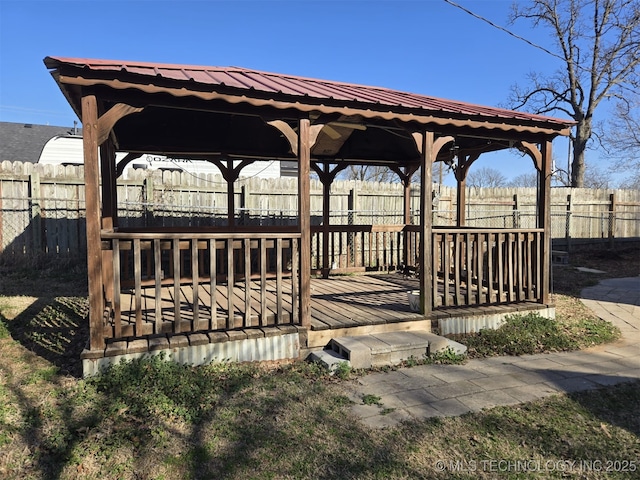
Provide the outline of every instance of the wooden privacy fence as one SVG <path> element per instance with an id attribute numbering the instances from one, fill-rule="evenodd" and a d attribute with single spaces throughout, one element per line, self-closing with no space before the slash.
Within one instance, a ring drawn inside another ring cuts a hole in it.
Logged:
<path id="1" fill-rule="evenodd" d="M 72 256 L 83 257 L 86 253 L 83 167 L 1 162 L 0 167 L 0 262 L 24 262 L 43 256 L 54 259 Z M 331 263 L 354 268 L 386 267 L 401 264 L 406 236 L 397 229 L 403 224 L 403 190 L 401 184 L 351 181 L 337 181 L 332 184 L 330 198 L 330 226 L 349 226 L 349 231 L 331 232 Z M 222 177 L 211 175 L 200 177 L 178 172 L 139 171 L 118 183 L 118 208 L 121 227 L 212 227 L 225 225 L 227 199 L 226 184 Z M 554 248 L 570 249 L 582 243 L 603 242 L 612 245 L 616 242 L 640 239 L 640 190 L 602 190 L 555 188 L 551 190 L 552 236 Z M 290 178 L 265 179 L 255 178 L 241 179 L 236 183 L 235 203 L 237 224 L 247 226 L 290 226 L 297 223 L 297 180 Z M 488 189 L 468 188 L 466 209 L 466 226 L 482 228 L 536 229 L 536 193 L 534 188 L 512 188 Z M 436 185 L 433 202 L 434 207 L 433 226 L 451 227 L 455 225 L 455 188 Z M 311 204 L 315 259 L 322 254 L 322 242 L 318 243 L 318 227 L 322 222 L 322 185 L 312 180 Z M 414 225 L 419 214 L 419 191 L 414 189 L 411 202 L 411 214 Z"/>
<path id="2" fill-rule="evenodd" d="M 103 275 L 107 302 L 104 323 L 104 339 L 115 339 L 172 333 L 186 333 L 257 326 L 269 326 L 299 323 L 298 303 L 300 234 L 290 232 L 278 233 L 225 234 L 207 233 L 118 233 L 102 233 L 102 250 L 107 266 Z"/>

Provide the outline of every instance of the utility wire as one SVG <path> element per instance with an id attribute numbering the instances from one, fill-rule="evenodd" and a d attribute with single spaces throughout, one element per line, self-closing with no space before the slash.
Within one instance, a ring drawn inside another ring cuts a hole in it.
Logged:
<path id="1" fill-rule="evenodd" d="M 486 23 L 487 23 L 493 27 L 498 29 L 519 40 L 523 41 L 532 46 L 543 51 L 548 54 L 563 61 L 566 61 L 566 59 L 559 55 L 539 45 L 534 43 L 527 39 L 514 33 L 507 29 L 501 26 L 496 24 L 489 20 L 479 15 L 456 3 L 450 0 L 443 0 L 447 3 Z"/>
<path id="2" fill-rule="evenodd" d="M 587 73 L 591 73 L 591 69 L 584 67 L 572 59 L 568 60 L 561 56 L 523 37 L 518 35 L 503 27 L 494 23 L 487 19 L 456 3 L 451 0 L 442 0 L 446 3 L 461 10 L 477 19 L 482 21 L 497 29 L 502 31 L 513 37 L 530 45 L 564 62 L 571 62 L 577 69 Z M 629 92 L 636 93 L 633 89 L 619 83 L 618 87 Z"/>

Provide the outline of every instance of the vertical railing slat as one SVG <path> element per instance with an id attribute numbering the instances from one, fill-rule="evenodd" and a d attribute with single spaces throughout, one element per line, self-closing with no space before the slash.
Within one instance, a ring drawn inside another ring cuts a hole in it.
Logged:
<path id="1" fill-rule="evenodd" d="M 210 256 L 209 260 L 210 288 L 210 329 L 218 329 L 217 306 L 217 256 L 216 239 L 210 239 L 209 244 Z"/>
<path id="2" fill-rule="evenodd" d="M 299 250 L 298 239 L 295 238 L 291 240 L 292 257 L 291 284 L 292 317 L 292 323 L 297 324 L 299 323 L 298 304 L 298 293 L 299 289 L 298 286 L 299 278 L 298 274 L 299 270 Z"/>
<path id="3" fill-rule="evenodd" d="M 267 280 L 266 281 L 267 265 L 267 256 L 266 239 L 263 238 L 259 239 L 260 253 L 260 298 L 261 300 L 259 326 L 264 326 L 268 323 L 267 314 L 267 290 L 266 286 Z"/>
<path id="4" fill-rule="evenodd" d="M 251 327 L 251 256 L 250 258 L 251 250 L 250 239 L 245 238 L 243 247 L 244 253 L 244 263 L 245 285 L 245 301 L 244 324 L 245 327 Z"/>
<path id="5" fill-rule="evenodd" d="M 142 335 L 142 298 L 141 275 L 142 275 L 141 268 L 141 256 L 140 239 L 136 237 L 133 241 L 134 267 L 134 293 L 135 303 L 134 301 L 135 309 L 135 333 L 138 337 Z"/>
<path id="6" fill-rule="evenodd" d="M 467 305 L 472 305 L 472 294 L 473 296 L 472 287 L 473 282 L 472 259 L 472 242 L 471 233 L 467 232 L 465 235 L 465 250 L 466 272 L 467 301 Z"/>
<path id="7" fill-rule="evenodd" d="M 541 275 L 542 267 L 541 269 L 542 261 L 541 255 L 542 247 L 542 237 L 543 233 L 537 231 L 535 235 L 536 251 L 536 259 L 535 263 L 536 271 L 536 299 L 541 301 L 542 295 L 542 280 Z"/>
<path id="8" fill-rule="evenodd" d="M 276 321 L 278 324 L 283 323 L 283 315 L 282 280 L 282 238 L 278 237 L 276 240 L 276 286 L 277 316 Z"/>
<path id="9" fill-rule="evenodd" d="M 154 274 L 155 299 L 155 320 L 154 333 L 157 334 L 161 333 L 162 327 L 162 276 L 161 253 L 161 246 L 160 239 L 157 238 L 153 240 Z"/>
<path id="10" fill-rule="evenodd" d="M 529 301 L 535 300 L 534 294 L 532 286 L 532 270 L 534 267 L 534 260 L 532 251 L 533 247 L 532 241 L 533 237 L 533 234 L 527 232 L 526 237 L 526 257 L 525 264 L 527 272 L 527 294 L 526 296 Z"/>
<path id="11" fill-rule="evenodd" d="M 511 233 L 506 233 L 507 251 L 508 253 L 507 258 L 507 262 L 506 269 L 507 267 L 508 289 L 508 302 L 515 302 L 514 279 L 514 258 L 513 237 Z"/>
<path id="12" fill-rule="evenodd" d="M 525 278 L 523 266 L 523 242 L 524 236 L 520 233 L 516 233 L 517 245 L 517 265 L 516 269 L 517 289 L 517 301 L 524 301 L 524 278 Z"/>
<path id="13" fill-rule="evenodd" d="M 172 254 L 173 276 L 174 315 L 174 333 L 180 333 L 181 331 L 180 290 L 181 264 L 180 266 L 180 246 L 179 239 L 174 238 L 172 242 Z"/>
<path id="14" fill-rule="evenodd" d="M 484 233 L 477 233 L 475 237 L 477 246 L 476 248 L 477 252 L 477 267 L 478 271 L 477 276 L 477 304 L 482 304 L 485 302 L 483 285 L 484 283 Z"/>
<path id="15" fill-rule="evenodd" d="M 503 246 L 504 234 L 497 234 L 496 239 L 497 255 L 498 267 L 497 265 L 498 273 L 497 271 L 498 280 L 497 278 L 498 286 L 498 302 L 502 304 L 504 292 L 504 267 L 503 263 L 504 257 L 503 258 L 504 252 Z"/>
<path id="16" fill-rule="evenodd" d="M 120 254 L 121 256 L 120 247 L 120 240 L 116 239 L 112 239 L 113 249 L 114 275 L 113 282 L 114 280 L 114 303 L 113 307 L 114 313 L 114 338 L 122 338 L 121 319 L 121 275 Z"/>
<path id="17" fill-rule="evenodd" d="M 449 283 L 449 275 L 451 266 L 450 263 L 451 256 L 450 255 L 450 234 L 444 234 L 443 239 L 441 252 L 442 258 L 441 263 L 443 274 L 443 290 L 444 294 L 443 299 L 443 305 L 450 306 L 451 304 L 449 292 L 450 287 Z"/>
<path id="18" fill-rule="evenodd" d="M 436 233 L 432 235 L 434 239 L 432 247 L 431 264 L 432 262 L 432 308 L 437 307 L 438 292 L 438 269 L 439 249 L 442 248 L 442 241 L 441 239 L 442 235 Z M 420 273 L 424 276 L 424 271 Z M 444 305 L 444 299 L 442 303 Z"/>
<path id="19" fill-rule="evenodd" d="M 493 266 L 494 262 L 493 253 L 494 253 L 493 244 L 493 239 L 494 233 L 492 232 L 487 234 L 487 272 L 488 298 L 487 303 L 494 303 L 494 270 Z"/>
<path id="20" fill-rule="evenodd" d="M 191 239 L 191 254 L 192 284 L 192 311 L 193 315 L 192 330 L 197 331 L 204 328 L 200 325 L 199 312 L 199 262 L 198 243 L 197 239 Z"/>
<path id="21" fill-rule="evenodd" d="M 234 282 L 235 284 L 234 275 L 234 239 L 227 239 L 227 290 L 227 307 L 228 311 L 227 328 L 231 329 L 235 328 L 234 294 Z"/>
<path id="22" fill-rule="evenodd" d="M 453 261 L 454 276 L 454 296 L 455 294 L 454 303 L 455 305 L 459 305 L 461 301 L 460 293 L 461 273 L 461 269 L 460 242 L 460 234 L 461 233 L 457 232 L 453 234 L 454 262 Z"/>

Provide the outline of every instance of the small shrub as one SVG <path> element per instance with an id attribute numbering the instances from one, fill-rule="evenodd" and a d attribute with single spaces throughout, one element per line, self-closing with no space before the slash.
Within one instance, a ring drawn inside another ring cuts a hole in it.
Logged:
<path id="1" fill-rule="evenodd" d="M 451 365 L 456 364 L 462 364 L 466 362 L 467 358 L 466 354 L 459 354 L 454 351 L 450 346 L 445 349 L 434 353 L 426 358 L 426 364 L 447 364 Z"/>
<path id="2" fill-rule="evenodd" d="M 339 362 L 335 370 L 335 375 L 342 379 L 347 379 L 349 376 L 351 372 L 351 367 L 349 363 L 347 362 Z"/>
<path id="3" fill-rule="evenodd" d="M 381 398 L 381 397 L 376 395 L 370 394 L 364 394 L 362 398 L 363 404 L 368 405 L 382 405 Z"/>
<path id="4" fill-rule="evenodd" d="M 507 316 L 505 323 L 496 329 L 484 329 L 475 335 L 466 336 L 464 340 L 471 352 L 478 356 L 507 355 L 518 355 L 538 353 L 546 351 L 559 351 L 576 349 L 579 345 L 577 341 L 563 329 L 560 323 L 554 319 L 545 318 L 536 313 L 531 313 L 524 315 L 515 315 Z"/>

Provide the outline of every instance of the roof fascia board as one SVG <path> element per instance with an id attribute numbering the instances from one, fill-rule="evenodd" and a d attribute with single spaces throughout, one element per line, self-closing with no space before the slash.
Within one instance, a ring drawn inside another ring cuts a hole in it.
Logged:
<path id="1" fill-rule="evenodd" d="M 281 110 L 294 109 L 305 114 L 313 113 L 338 114 L 350 116 L 360 115 L 365 119 L 380 119 L 390 121 L 395 120 L 404 123 L 414 123 L 426 126 L 451 127 L 503 131 L 507 132 L 528 133 L 553 137 L 560 135 L 568 136 L 571 128 L 561 125 L 552 128 L 550 123 L 545 123 L 546 127 L 532 125 L 504 123 L 504 121 L 494 122 L 487 120 L 477 120 L 435 116 L 427 114 L 394 112 L 391 108 L 382 111 L 344 106 L 334 106 L 323 103 L 304 103 L 297 101 L 276 100 L 271 98 L 261 98 L 244 95 L 236 95 L 211 91 L 202 91 L 181 87 L 175 87 L 125 82 L 119 79 L 87 78 L 80 76 L 75 76 L 59 74 L 57 78 L 59 84 L 71 85 L 82 87 L 92 87 L 102 85 L 118 90 L 135 89 L 148 94 L 165 93 L 178 98 L 189 97 L 195 97 L 205 100 L 221 100 L 231 104 L 249 104 L 255 107 L 271 107 Z"/>

